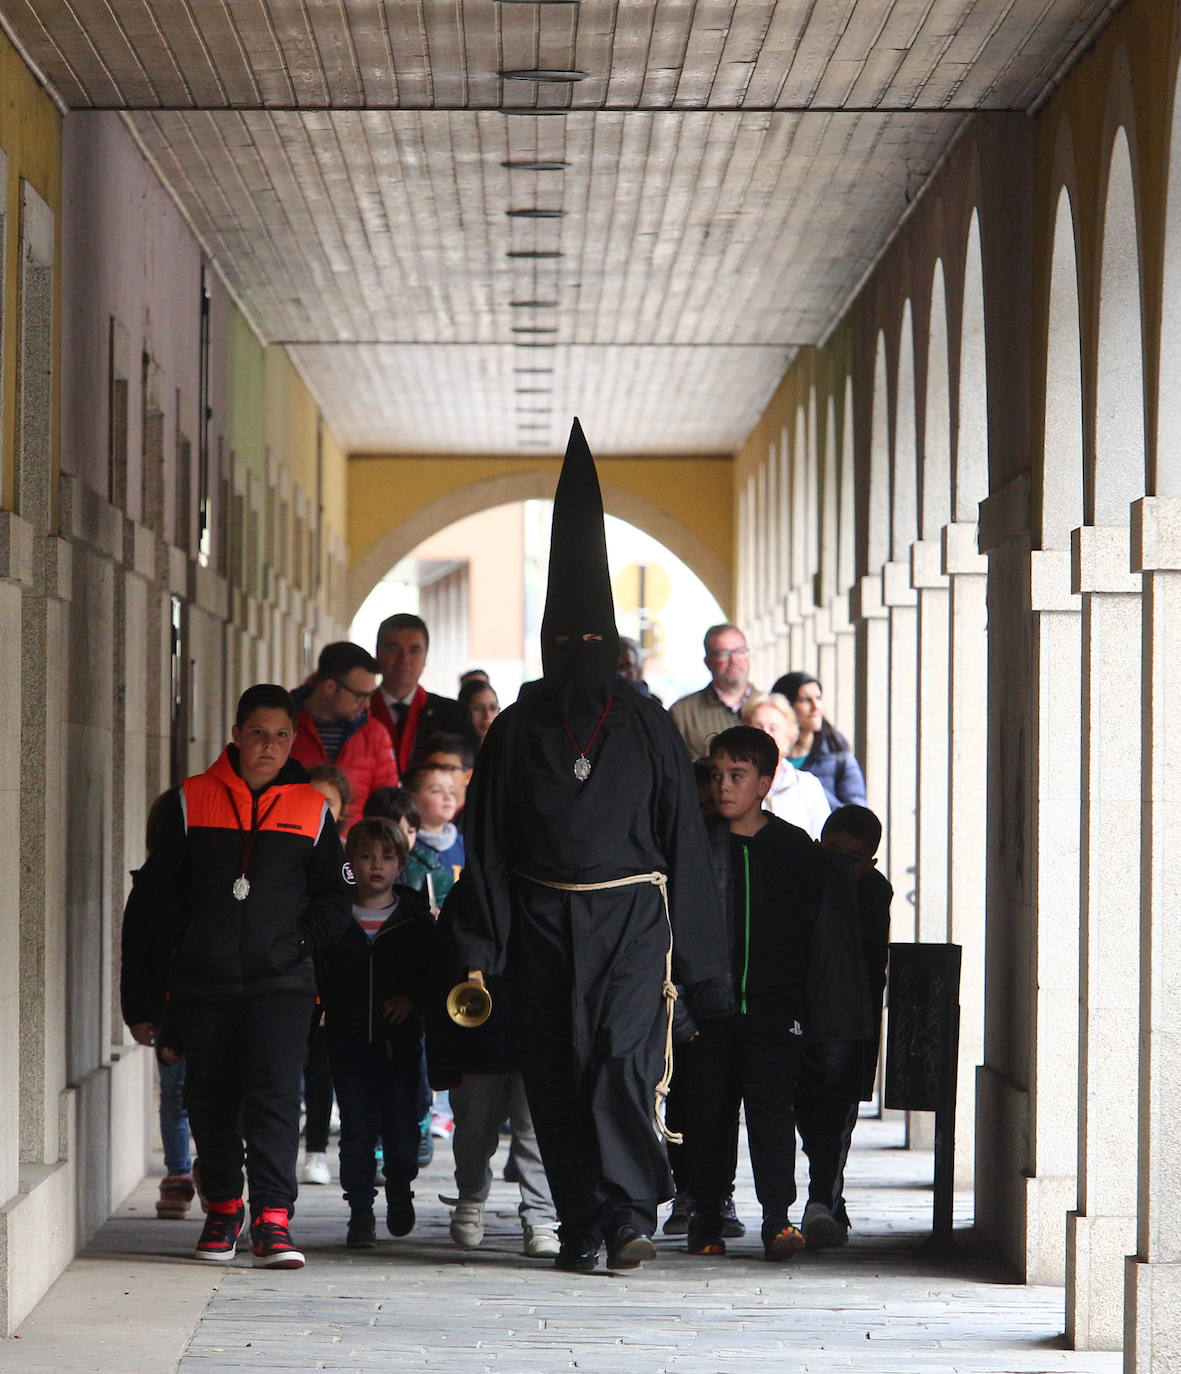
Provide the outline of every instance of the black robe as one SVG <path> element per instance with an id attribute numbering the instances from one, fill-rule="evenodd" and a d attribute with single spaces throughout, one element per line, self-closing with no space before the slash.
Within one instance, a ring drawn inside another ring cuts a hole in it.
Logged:
<path id="1" fill-rule="evenodd" d="M 654 1089 L 662 1074 L 666 1009 L 661 993 L 670 932 L 660 892 L 649 884 L 585 893 L 558 892 L 528 879 L 590 884 L 656 870 L 668 874 L 674 974 L 696 1016 L 707 1017 L 730 1011 L 728 959 L 691 766 L 678 733 L 665 711 L 625 682 L 617 682 L 598 737 L 587 753 L 593 769 L 584 783 L 574 777 L 575 752 L 543 683 L 526 684 L 517 703 L 500 712 L 485 740 L 469 792 L 465 815 L 466 891 L 456 938 L 467 967 L 510 974 L 523 1072 L 539 1143 L 565 1240 L 589 1239 L 627 1223 L 651 1229 L 655 1203 L 671 1195 L 672 1183 L 663 1146 L 653 1128 Z"/>

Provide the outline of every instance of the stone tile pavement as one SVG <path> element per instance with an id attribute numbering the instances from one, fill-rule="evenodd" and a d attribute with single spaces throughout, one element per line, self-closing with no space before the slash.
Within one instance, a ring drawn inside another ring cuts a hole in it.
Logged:
<path id="1" fill-rule="evenodd" d="M 487 1238 L 479 1251 L 461 1252 L 447 1237 L 447 1209 L 437 1198 L 451 1189 L 447 1145 L 416 1184 L 419 1225 L 405 1240 L 384 1239 L 376 1252 L 349 1252 L 342 1246 L 346 1211 L 336 1187 L 304 1188 L 293 1232 L 310 1262 L 299 1272 L 255 1272 L 243 1256 L 227 1271 L 189 1261 L 197 1222 L 161 1223 L 153 1217 L 154 1181 L 138 1189 L 0 1354 L 4 1374 L 91 1370 L 98 1374 L 239 1374 L 243 1371 L 429 1371 L 433 1374 L 548 1374 L 574 1370 L 599 1374 L 754 1374 L 756 1370 L 920 1374 L 1117 1374 L 1119 1354 L 1064 1350 L 1061 1289 L 1017 1285 L 972 1244 L 966 1198 L 958 1200 L 959 1252 L 950 1258 L 918 1251 L 930 1222 L 930 1155 L 902 1150 L 899 1124 L 862 1121 L 850 1170 L 849 1205 L 857 1227 L 847 1247 L 772 1266 L 762 1260 L 749 1169 L 739 1175 L 738 1202 L 752 1232 L 715 1260 L 687 1256 L 683 1241 L 662 1241 L 658 1260 L 637 1273 L 570 1276 L 521 1254 L 515 1187 L 496 1181 L 489 1205 Z"/>

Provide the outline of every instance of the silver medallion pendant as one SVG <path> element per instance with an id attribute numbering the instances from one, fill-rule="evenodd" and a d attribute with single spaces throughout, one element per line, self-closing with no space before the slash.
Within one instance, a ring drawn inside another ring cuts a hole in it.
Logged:
<path id="1" fill-rule="evenodd" d="M 250 893 L 250 884 L 248 879 L 244 876 L 239 876 L 235 881 L 232 888 L 232 894 L 235 899 L 239 901 L 244 901 Z"/>
<path id="2" fill-rule="evenodd" d="M 591 770 L 591 764 L 585 755 L 579 755 L 573 765 L 573 771 L 575 776 L 580 782 L 585 780 L 589 777 Z"/>

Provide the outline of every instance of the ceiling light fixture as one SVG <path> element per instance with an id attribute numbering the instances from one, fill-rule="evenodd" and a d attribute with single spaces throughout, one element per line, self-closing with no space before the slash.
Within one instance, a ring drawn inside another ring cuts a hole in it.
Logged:
<path id="1" fill-rule="evenodd" d="M 510 159 L 500 162 L 502 167 L 509 170 L 532 171 L 536 172 L 557 171 L 565 170 L 570 164 L 566 161 L 554 160 L 514 160 Z"/>
<path id="2" fill-rule="evenodd" d="M 511 332 L 519 334 L 556 334 L 558 331 L 557 327 L 542 326 L 515 325 L 511 327 Z"/>
<path id="3" fill-rule="evenodd" d="M 515 259 L 532 259 L 537 260 L 556 259 L 564 256 L 564 250 L 507 250 L 506 256 Z"/>
<path id="4" fill-rule="evenodd" d="M 586 78 L 587 73 L 571 69 L 520 69 L 499 72 L 502 79 L 512 81 L 575 83 L 580 82 Z"/>
<path id="5" fill-rule="evenodd" d="M 566 216 L 567 211 L 559 209 L 520 208 L 522 209 L 506 209 L 506 215 L 513 218 L 530 219 L 558 219 Z"/>
<path id="6" fill-rule="evenodd" d="M 515 308 L 525 308 L 546 309 L 557 308 L 560 303 L 556 300 L 531 300 L 513 300 L 509 302 L 510 307 Z"/>
<path id="7" fill-rule="evenodd" d="M 499 112 L 507 116 L 534 116 L 541 117 L 564 116 L 572 112 L 568 109 L 563 107 L 508 106 L 502 106 Z"/>
<path id="8" fill-rule="evenodd" d="M 551 367 L 519 366 L 515 366 L 513 370 L 515 374 L 552 374 L 555 369 Z"/>

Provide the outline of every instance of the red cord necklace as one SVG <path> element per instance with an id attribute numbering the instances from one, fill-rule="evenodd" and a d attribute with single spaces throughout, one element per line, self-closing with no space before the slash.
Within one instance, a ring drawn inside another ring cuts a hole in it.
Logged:
<path id="1" fill-rule="evenodd" d="M 612 699 L 609 695 L 607 703 L 585 747 L 579 745 L 572 731 L 566 722 L 562 721 L 562 727 L 567 737 L 578 755 L 573 766 L 574 775 L 578 781 L 583 782 L 589 777 L 591 770 L 591 764 L 587 756 L 599 733 L 612 704 Z"/>

